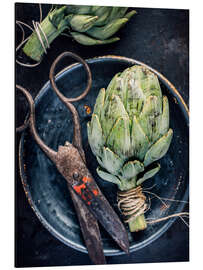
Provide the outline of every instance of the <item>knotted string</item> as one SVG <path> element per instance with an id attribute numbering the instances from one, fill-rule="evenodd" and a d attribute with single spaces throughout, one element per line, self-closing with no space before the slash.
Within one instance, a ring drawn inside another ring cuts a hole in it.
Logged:
<path id="1" fill-rule="evenodd" d="M 178 202 L 189 203 L 185 201 L 184 201 L 165 198 L 162 198 L 155 194 L 146 190 L 143 190 L 141 186 L 139 186 L 126 191 L 118 191 L 117 195 L 118 207 L 122 213 L 124 217 L 124 222 L 127 223 L 129 222 L 135 218 L 147 212 L 151 207 L 151 199 L 153 198 L 148 197 L 147 199 L 146 196 L 142 193 L 146 193 L 152 195 L 160 200 L 163 205 L 168 209 L 168 205 L 163 201 L 165 200 Z M 177 213 L 160 218 L 150 218 L 146 219 L 147 224 L 152 224 L 167 220 L 171 218 L 178 217 L 180 217 L 183 222 L 189 227 L 188 223 L 182 218 L 186 218 L 190 217 L 188 212 L 179 212 L 181 213 Z M 147 201 L 148 198 L 148 203 Z"/>

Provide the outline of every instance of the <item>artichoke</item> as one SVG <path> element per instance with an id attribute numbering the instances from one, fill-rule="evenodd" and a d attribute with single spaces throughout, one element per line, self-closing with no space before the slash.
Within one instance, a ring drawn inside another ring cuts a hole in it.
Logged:
<path id="1" fill-rule="evenodd" d="M 83 6 L 69 5 L 67 6 L 57 7 L 47 15 L 47 17 L 43 20 L 38 28 L 38 31 L 34 31 L 25 45 L 23 49 L 24 53 L 35 61 L 40 61 L 44 53 L 54 39 L 64 31 L 67 29 L 74 40 L 81 44 L 89 46 L 94 45 L 109 44 L 117 41 L 121 38 L 112 36 L 122 27 L 128 22 L 128 20 L 137 12 L 134 10 L 127 12 L 128 8 L 124 7 L 116 7 L 94 6 Z"/>
<path id="2" fill-rule="evenodd" d="M 169 105 L 167 97 L 163 96 L 157 76 L 146 68 L 138 65 L 135 65 L 115 75 L 109 84 L 107 90 L 101 89 L 96 100 L 91 120 L 87 125 L 88 140 L 92 151 L 100 165 L 97 169 L 98 175 L 103 179 L 111 182 L 117 184 L 120 191 L 126 192 L 141 185 L 144 181 L 153 176 L 159 171 L 161 165 L 155 162 L 166 154 L 170 145 L 173 133 L 172 129 L 169 129 Z M 137 231 L 146 228 L 146 222 L 144 217 L 144 213 L 129 220 L 130 231 Z"/>

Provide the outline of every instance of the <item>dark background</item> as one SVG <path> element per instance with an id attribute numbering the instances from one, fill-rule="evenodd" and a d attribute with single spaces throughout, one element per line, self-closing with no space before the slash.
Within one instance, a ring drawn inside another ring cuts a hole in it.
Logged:
<path id="1" fill-rule="evenodd" d="M 130 57 L 145 63 L 162 73 L 178 90 L 187 104 L 189 103 L 189 10 L 183 10 L 140 8 L 135 8 L 137 13 L 118 34 L 121 40 L 116 43 L 101 46 L 87 47 L 78 44 L 70 38 L 63 36 L 58 37 L 51 45 L 51 47 L 41 63 L 38 67 L 32 68 L 22 67 L 16 64 L 16 82 L 29 90 L 34 98 L 48 79 L 50 65 L 59 54 L 67 50 L 74 52 L 85 58 L 112 54 Z M 15 252 L 15 266 L 20 267 L 43 266 L 60 266 L 92 264 L 87 254 L 82 253 L 66 246 L 50 234 L 39 221 L 32 210 L 25 196 L 22 185 L 20 180 L 18 162 L 18 146 L 21 134 L 17 134 L 16 139 L 16 196 L 15 205 L 16 209 L 15 226 L 16 235 Z M 115 256 L 106 258 L 108 264 L 128 263 L 137 263 L 187 261 L 189 260 L 189 230 L 181 219 L 177 219 L 169 229 L 157 240 L 148 246 L 129 255 Z M 24 22 L 32 26 L 32 20 L 39 21 L 39 6 L 36 4 L 26 4 L 18 3 L 15 5 L 16 19 Z M 18 126 L 23 123 L 26 111 L 23 97 L 19 96 L 16 100 L 16 125 Z M 22 35 L 20 29 L 16 26 L 16 45 L 20 42 Z M 50 5 L 42 5 L 44 17 L 50 8 Z M 66 65 L 73 63 L 69 60 L 66 60 Z M 25 34 L 29 34 L 28 30 Z M 23 56 L 20 52 L 19 56 Z M 26 59 L 21 58 L 22 61 Z"/>

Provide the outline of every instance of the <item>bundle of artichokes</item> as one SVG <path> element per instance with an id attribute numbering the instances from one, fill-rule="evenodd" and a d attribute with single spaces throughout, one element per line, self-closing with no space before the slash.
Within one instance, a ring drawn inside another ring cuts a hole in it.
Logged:
<path id="1" fill-rule="evenodd" d="M 146 180 L 156 174 L 160 170 L 160 165 L 155 162 L 164 156 L 168 150 L 172 138 L 173 132 L 169 127 L 169 106 L 167 97 L 163 96 L 157 76 L 147 69 L 141 66 L 135 65 L 114 76 L 107 88 L 107 90 L 101 89 L 97 98 L 91 120 L 87 126 L 88 136 L 88 140 L 92 151 L 96 157 L 100 166 L 97 169 L 97 173 L 103 179 L 115 183 L 121 191 L 127 191 L 140 185 Z M 130 231 L 137 231 L 146 228 L 146 224 L 143 213 L 129 222 Z"/>
<path id="2" fill-rule="evenodd" d="M 42 45 L 42 41 L 46 49 L 48 48 L 52 41 L 65 30 L 68 29 L 69 33 L 78 43 L 89 46 L 92 45 L 98 45 L 112 43 L 117 41 L 121 38 L 117 37 L 112 37 L 121 27 L 125 25 L 128 21 L 136 12 L 135 10 L 126 13 L 128 8 L 124 7 L 90 6 L 83 6 L 69 5 L 67 6 L 57 7 L 47 15 L 47 17 L 40 23 L 38 34 L 34 31 L 25 45 L 23 49 L 24 53 L 31 58 L 36 61 L 40 61 L 45 51 Z"/>

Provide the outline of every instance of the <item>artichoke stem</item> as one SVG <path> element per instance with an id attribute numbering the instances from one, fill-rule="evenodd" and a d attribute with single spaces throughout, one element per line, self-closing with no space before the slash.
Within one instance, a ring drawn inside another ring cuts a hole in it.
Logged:
<path id="1" fill-rule="evenodd" d="M 66 24 L 65 20 L 63 21 L 64 25 L 61 24 L 59 28 L 55 28 L 57 27 L 51 22 L 50 15 L 48 15 L 40 24 L 40 31 L 39 31 L 41 39 L 46 49 L 47 49 L 49 44 L 50 45 L 54 39 L 60 35 L 67 27 L 67 22 Z M 37 62 L 41 60 L 44 53 L 44 49 L 38 36 L 37 35 L 36 31 L 34 31 L 31 35 L 29 39 L 23 48 L 23 52 L 29 57 L 33 60 Z M 46 36 L 46 40 L 44 36 L 44 34 Z M 60 15 L 59 13 L 58 16 Z M 47 43 L 48 40 L 48 44 Z"/>
<path id="2" fill-rule="evenodd" d="M 143 213 L 142 215 L 141 215 L 137 217 L 136 217 L 130 221 L 129 221 L 128 225 L 129 225 L 130 232 L 138 232 L 138 231 L 146 229 L 147 226 L 146 221 Z"/>
<path id="3" fill-rule="evenodd" d="M 120 178 L 119 190 L 120 189 L 122 191 L 126 191 L 128 190 L 136 187 L 136 177 L 133 178 L 128 180 Z"/>
<path id="4" fill-rule="evenodd" d="M 146 229 L 147 225 L 144 214 L 142 214 L 129 221 L 128 223 L 130 231 L 131 232 L 137 232 Z M 121 179 L 120 177 L 121 182 L 119 186 L 119 188 L 121 191 L 125 191 L 127 192 L 132 189 L 135 188 L 136 188 L 140 185 L 136 185 L 136 177 L 135 177 L 131 179 L 126 181 L 125 179 Z"/>

